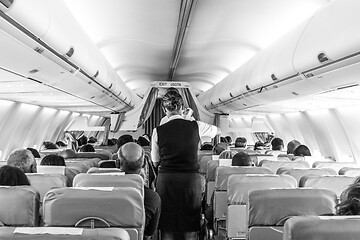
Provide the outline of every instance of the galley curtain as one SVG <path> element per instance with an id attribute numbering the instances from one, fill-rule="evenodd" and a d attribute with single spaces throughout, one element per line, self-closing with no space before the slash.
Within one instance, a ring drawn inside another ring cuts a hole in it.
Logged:
<path id="1" fill-rule="evenodd" d="M 195 102 L 191 94 L 189 89 L 188 88 L 184 88 L 183 90 L 183 94 L 182 94 L 184 101 L 184 105 L 189 107 L 194 111 L 192 116 L 197 120 L 199 120 L 199 112 Z"/>
<path id="2" fill-rule="evenodd" d="M 162 117 L 166 115 L 165 114 L 162 109 L 162 100 L 160 99 L 156 99 L 155 103 L 150 116 L 149 117 L 146 121 L 145 124 L 145 133 L 151 136 L 152 134 L 153 129 L 158 126 L 160 122 Z"/>

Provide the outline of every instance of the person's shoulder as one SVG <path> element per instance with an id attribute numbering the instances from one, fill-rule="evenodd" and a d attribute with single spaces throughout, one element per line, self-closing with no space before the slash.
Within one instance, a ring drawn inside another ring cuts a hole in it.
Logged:
<path id="1" fill-rule="evenodd" d="M 161 200 L 159 194 L 152 189 L 149 188 L 145 186 L 144 189 L 144 194 L 146 199 L 152 199 L 160 202 Z"/>

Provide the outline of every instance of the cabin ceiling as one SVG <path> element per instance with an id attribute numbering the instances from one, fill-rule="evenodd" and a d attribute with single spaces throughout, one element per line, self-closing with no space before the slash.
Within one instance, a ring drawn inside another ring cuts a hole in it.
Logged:
<path id="1" fill-rule="evenodd" d="M 129 88 L 142 97 L 152 81 L 165 81 L 169 80 L 190 82 L 196 95 L 211 88 L 258 53 L 310 16 L 317 10 L 326 4 L 328 0 L 215 0 L 154 0 L 150 1 L 138 0 L 64 0 L 79 23 Z M 182 6 L 188 13 L 183 14 L 188 21 L 184 24 L 186 31 L 172 79 L 168 76 L 175 57 L 173 53 L 178 27 L 181 26 Z"/>

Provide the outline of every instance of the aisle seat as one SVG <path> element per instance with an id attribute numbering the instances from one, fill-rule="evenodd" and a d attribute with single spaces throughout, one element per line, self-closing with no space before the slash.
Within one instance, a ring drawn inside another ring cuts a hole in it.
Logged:
<path id="1" fill-rule="evenodd" d="M 34 227 L 39 226 L 39 216 L 40 196 L 38 191 L 34 187 L 30 186 L 0 186 L 0 221 L 1 225 L 10 226 L 21 226 Z"/>
<path id="2" fill-rule="evenodd" d="M 223 166 L 219 166 L 216 170 L 215 188 L 214 193 L 213 211 L 214 213 L 214 228 L 217 232 L 217 225 L 218 221 L 223 221 L 226 219 L 227 205 L 227 195 L 228 179 L 231 175 L 236 174 L 271 174 L 271 171 L 268 169 L 263 167 L 243 166 L 233 166 L 227 167 Z"/>
<path id="3" fill-rule="evenodd" d="M 124 228 L 129 234 L 131 240 L 142 240 L 145 221 L 145 215 L 143 195 L 140 190 L 132 187 L 102 187 L 98 188 L 60 188 L 51 190 L 45 195 L 43 207 L 44 211 L 44 227 L 87 227 L 96 228 L 107 227 Z"/>
<path id="4" fill-rule="evenodd" d="M 360 235 L 360 216 L 298 216 L 290 218 L 285 224 L 284 229 L 283 240 L 317 240 L 321 239 L 332 240 L 358 240 Z"/>
<path id="5" fill-rule="evenodd" d="M 247 233 L 247 224 L 248 214 L 246 205 L 248 201 L 248 193 L 252 190 L 259 189 L 282 188 L 295 188 L 297 184 L 296 180 L 292 177 L 288 175 L 259 174 L 243 174 L 239 175 L 231 175 L 228 180 L 228 189 L 227 193 L 228 199 L 228 208 L 226 217 L 226 221 L 227 237 L 231 239 L 236 238 L 245 238 Z"/>
<path id="6" fill-rule="evenodd" d="M 86 239 L 97 240 L 130 240 L 130 237 L 126 230 L 119 228 L 99 228 L 95 229 L 85 228 L 74 228 L 66 227 L 68 228 L 58 227 L 0 227 L 0 240 L 35 240 L 82 240 Z"/>
<path id="7" fill-rule="evenodd" d="M 278 169 L 282 167 L 293 168 L 310 168 L 310 166 L 308 162 L 304 161 L 278 161 L 262 160 L 259 164 L 260 166 L 269 168 L 272 172 L 272 173 L 276 174 Z"/>
<path id="8" fill-rule="evenodd" d="M 336 175 L 332 176 L 322 176 L 306 175 L 300 179 L 299 186 L 300 187 L 309 187 L 323 189 L 327 189 L 331 190 L 336 193 L 337 197 L 340 198 L 341 193 L 350 185 L 354 182 L 356 178 L 355 177 L 345 176 Z"/>
<path id="9" fill-rule="evenodd" d="M 336 200 L 336 195 L 333 191 L 325 189 L 298 188 L 294 189 L 276 189 L 254 190 L 249 193 L 249 200 L 248 204 L 249 214 L 249 239 L 254 240 L 283 240 L 283 226 L 286 220 L 293 216 L 321 215 L 328 214 L 333 214 L 335 210 Z"/>
<path id="10" fill-rule="evenodd" d="M 300 180 L 303 176 L 308 175 L 314 175 L 318 176 L 329 175 L 337 175 L 336 171 L 332 169 L 328 169 L 324 168 L 323 169 L 315 168 L 290 168 L 282 167 L 278 169 L 277 174 L 286 174 L 294 177 L 297 180 L 298 184 Z"/>

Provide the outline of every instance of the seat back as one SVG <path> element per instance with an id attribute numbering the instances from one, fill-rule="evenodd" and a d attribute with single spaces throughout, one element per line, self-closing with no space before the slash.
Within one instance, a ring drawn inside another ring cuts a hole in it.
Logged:
<path id="1" fill-rule="evenodd" d="M 212 155 L 204 155 L 200 158 L 199 163 L 200 167 L 199 172 L 204 175 L 206 174 L 207 169 L 207 165 L 209 161 L 212 161 Z"/>
<path id="2" fill-rule="evenodd" d="M 360 216 L 326 216 L 322 217 L 316 216 L 297 216 L 290 219 L 285 223 L 284 228 L 283 240 L 320 240 L 318 239 L 335 240 L 343 239 L 350 240 L 355 240 L 359 239 L 360 233 Z"/>
<path id="3" fill-rule="evenodd" d="M 275 174 L 279 168 L 283 167 L 292 168 L 310 168 L 310 166 L 308 162 L 304 161 L 275 161 L 263 160 L 260 162 L 260 166 L 269 168 L 272 172 L 273 173 Z"/>
<path id="4" fill-rule="evenodd" d="M 261 174 L 237 174 L 235 175 L 231 175 L 228 180 L 228 188 L 227 192 L 228 198 L 228 204 L 232 205 L 235 204 L 246 204 L 248 201 L 248 193 L 253 190 L 258 189 L 283 188 L 296 188 L 297 184 L 296 180 L 292 176 L 286 175 Z"/>
<path id="5" fill-rule="evenodd" d="M 336 175 L 332 176 L 324 176 L 306 175 L 300 179 L 299 186 L 300 187 L 309 187 L 323 189 L 327 189 L 331 190 L 336 193 L 337 197 L 339 198 L 342 192 L 350 185 L 354 182 L 356 178 L 355 177 L 345 176 Z"/>
<path id="6" fill-rule="evenodd" d="M 340 174 L 338 175 L 342 175 L 356 177 L 360 176 L 360 166 L 359 168 L 349 167 L 344 167 L 340 169 L 338 173 Z"/>
<path id="7" fill-rule="evenodd" d="M 278 169 L 277 174 L 286 174 L 294 177 L 297 180 L 298 184 L 300 180 L 303 176 L 308 175 L 314 175 L 318 176 L 329 175 L 337 175 L 337 174 L 334 169 L 330 169 L 322 168 L 324 169 L 316 168 L 283 168 L 283 167 Z"/>
<path id="8" fill-rule="evenodd" d="M 268 154 L 252 154 L 250 155 L 252 159 L 252 160 L 256 166 L 261 166 L 259 165 L 262 160 L 270 160 L 275 161 L 276 159 L 276 157 L 272 155 Z"/>
<path id="9" fill-rule="evenodd" d="M 272 173 L 270 169 L 264 167 L 240 166 L 220 166 L 216 169 L 215 190 L 220 191 L 227 191 L 228 177 L 234 174 L 270 174 Z"/>
<path id="10" fill-rule="evenodd" d="M 40 202 L 43 202 L 44 197 L 47 192 L 51 189 L 56 188 L 62 188 L 67 186 L 67 184 L 68 180 L 66 176 L 59 174 L 52 174 L 32 173 L 26 173 L 27 176 L 30 182 L 32 187 L 33 187 L 39 192 L 40 196 Z"/>
<path id="11" fill-rule="evenodd" d="M 99 228 L 95 229 L 83 228 L 73 228 L 69 227 L 65 228 L 59 227 L 16 227 L 0 227 L 0 239 L 5 240 L 11 240 L 15 239 L 22 240 L 35 240 L 74 240 L 95 239 L 118 240 L 130 240 L 130 237 L 126 230 L 119 228 Z"/>
<path id="12" fill-rule="evenodd" d="M 329 168 L 333 169 L 338 173 L 341 168 L 345 167 L 349 167 L 360 168 L 360 165 L 359 165 L 355 163 L 351 163 L 345 162 L 347 163 L 341 162 L 314 162 L 313 167 L 314 168 Z"/>
<path id="13" fill-rule="evenodd" d="M 133 187 L 110 187 L 106 188 L 62 188 L 50 190 L 45 196 L 43 206 L 44 212 L 44 227 L 72 227 L 77 226 L 84 227 L 88 227 L 96 223 L 94 227 L 119 227 L 127 230 L 132 240 L 141 240 L 143 237 L 143 233 L 145 221 L 144 198 L 140 190 Z"/>
<path id="14" fill-rule="evenodd" d="M 143 193 L 144 189 L 144 185 L 143 180 L 140 175 L 136 174 L 116 175 L 91 174 L 85 174 L 81 173 L 74 177 L 73 186 L 76 187 L 132 187 L 138 190 L 142 193 Z"/>
<path id="15" fill-rule="evenodd" d="M 246 174 L 244 175 L 230 175 L 228 182 L 228 201 L 227 222 L 226 220 L 228 238 L 242 238 L 246 237 L 248 228 L 247 225 L 248 214 L 246 204 L 248 201 L 248 193 L 255 189 L 285 188 L 295 188 L 297 184 L 296 180 L 292 177 L 288 175 L 259 174 Z"/>
<path id="16" fill-rule="evenodd" d="M 121 173 L 126 174 L 119 169 L 117 168 L 101 168 L 93 167 L 91 168 L 87 171 L 87 174 L 105 173 Z"/>
<path id="17" fill-rule="evenodd" d="M 4 186 L 0 186 L 0 220 L 3 225 L 8 226 L 24 226 L 33 227 L 39 225 L 39 216 L 40 196 L 36 189 L 30 186 L 14 186 L 10 187 Z"/>
<path id="18" fill-rule="evenodd" d="M 213 161 L 209 161 L 207 164 L 206 176 L 206 180 L 207 182 L 211 181 L 215 181 L 216 171 L 216 169 L 219 165 L 219 161 L 217 160 L 211 160 Z"/>
<path id="19" fill-rule="evenodd" d="M 287 219 L 293 216 L 312 215 L 332 214 L 335 210 L 336 200 L 336 194 L 332 191 L 325 189 L 297 188 L 291 189 L 267 189 L 250 191 L 249 196 L 248 209 L 249 207 L 249 226 L 282 226 Z"/>
<path id="20" fill-rule="evenodd" d="M 50 174 L 56 174 L 65 175 L 65 166 L 58 166 L 42 165 L 37 165 L 37 169 L 36 167 L 37 173 Z"/>

